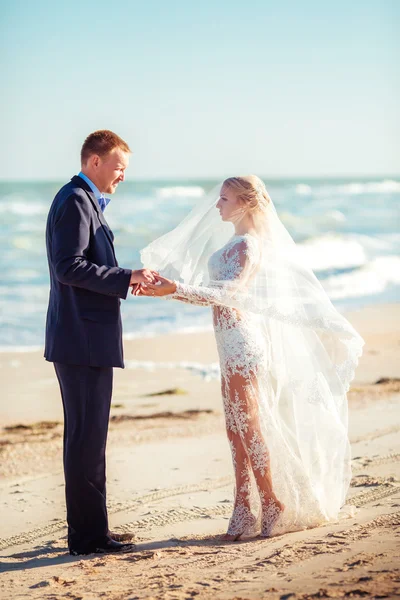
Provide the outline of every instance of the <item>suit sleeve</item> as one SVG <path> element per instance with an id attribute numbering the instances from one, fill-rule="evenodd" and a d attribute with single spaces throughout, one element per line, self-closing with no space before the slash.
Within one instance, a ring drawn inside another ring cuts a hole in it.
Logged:
<path id="1" fill-rule="evenodd" d="M 52 236 L 52 247 L 53 261 L 56 275 L 59 281 L 64 284 L 79 287 L 102 294 L 116 296 L 126 299 L 128 292 L 132 270 L 102 265 L 98 265 L 90 261 L 87 257 L 90 241 L 91 208 L 85 199 L 76 194 L 68 198 L 56 216 L 53 227 Z"/>

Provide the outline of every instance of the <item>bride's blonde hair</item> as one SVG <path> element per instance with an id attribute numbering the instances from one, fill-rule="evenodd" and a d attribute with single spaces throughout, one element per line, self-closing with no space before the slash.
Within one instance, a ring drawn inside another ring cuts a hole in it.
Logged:
<path id="1" fill-rule="evenodd" d="M 270 202 L 270 198 L 263 182 L 257 175 L 249 175 L 247 176 L 231 177 L 226 179 L 223 184 L 223 187 L 227 187 L 231 189 L 236 193 L 236 197 L 243 203 L 246 204 L 249 209 L 253 211 L 265 209 Z"/>

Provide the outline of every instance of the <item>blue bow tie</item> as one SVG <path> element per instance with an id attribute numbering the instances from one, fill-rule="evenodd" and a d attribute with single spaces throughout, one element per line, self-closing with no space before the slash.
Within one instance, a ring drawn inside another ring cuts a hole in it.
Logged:
<path id="1" fill-rule="evenodd" d="M 101 210 L 104 214 L 104 210 L 111 200 L 110 198 L 106 198 L 103 194 L 98 200 Z"/>

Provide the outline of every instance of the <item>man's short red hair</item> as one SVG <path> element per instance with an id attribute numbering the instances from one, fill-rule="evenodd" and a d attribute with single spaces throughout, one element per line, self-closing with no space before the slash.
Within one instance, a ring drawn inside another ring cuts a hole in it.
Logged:
<path id="1" fill-rule="evenodd" d="M 81 151 L 81 163 L 83 166 L 92 155 L 97 155 L 103 158 L 116 148 L 120 148 L 123 152 L 132 153 L 127 143 L 115 133 L 109 130 L 98 130 L 88 135 L 83 144 Z"/>

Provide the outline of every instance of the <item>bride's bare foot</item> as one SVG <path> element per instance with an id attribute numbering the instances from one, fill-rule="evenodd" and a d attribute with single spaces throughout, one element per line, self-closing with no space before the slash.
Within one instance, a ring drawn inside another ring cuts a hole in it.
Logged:
<path id="1" fill-rule="evenodd" d="M 273 530 L 278 521 L 283 513 L 285 509 L 285 505 L 278 500 L 275 495 L 271 495 L 266 502 L 262 501 L 262 524 L 261 537 L 270 537 Z"/>
<path id="2" fill-rule="evenodd" d="M 249 505 L 242 503 L 235 505 L 233 513 L 231 517 L 227 533 L 220 538 L 224 541 L 230 541 L 232 542 L 237 540 L 244 534 L 249 533 L 256 523 L 256 518 L 251 511 Z"/>
<path id="3" fill-rule="evenodd" d="M 285 505 L 279 501 L 275 495 L 272 495 L 271 498 L 276 506 L 277 506 L 281 513 L 285 509 Z"/>

